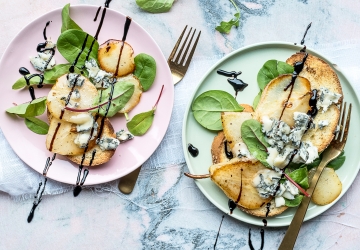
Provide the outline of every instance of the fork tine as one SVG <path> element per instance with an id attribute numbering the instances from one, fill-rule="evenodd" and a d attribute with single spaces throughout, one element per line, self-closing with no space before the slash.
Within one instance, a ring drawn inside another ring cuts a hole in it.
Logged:
<path id="1" fill-rule="evenodd" d="M 348 113 L 346 123 L 344 130 L 343 140 L 342 140 L 343 142 L 343 144 L 344 146 L 347 140 L 348 134 L 350 124 L 351 112 L 352 106 L 351 102 L 349 106 Z"/>
<path id="2" fill-rule="evenodd" d="M 181 41 L 184 34 L 187 28 L 187 25 L 186 25 L 180 36 L 175 45 L 168 59 L 168 63 L 169 62 L 172 60 L 173 60 L 174 57 Z"/>
<path id="3" fill-rule="evenodd" d="M 195 50 L 201 34 L 201 31 L 200 31 L 197 37 L 197 39 L 196 39 L 192 49 L 188 57 L 188 59 L 185 65 L 186 69 L 189 65 Z"/>
<path id="4" fill-rule="evenodd" d="M 196 31 L 196 29 L 194 29 L 193 33 L 187 47 L 186 48 L 186 49 L 181 60 L 179 64 L 182 65 L 183 65 L 184 61 L 186 58 L 186 56 L 190 47 Z"/>
<path id="5" fill-rule="evenodd" d="M 336 133 L 335 134 L 334 138 L 333 138 L 334 140 L 339 138 L 341 123 L 341 117 L 343 105 L 343 102 L 341 102 L 339 109 L 340 113 L 338 123 L 337 125 L 339 129 L 340 130 Z"/>
<path id="6" fill-rule="evenodd" d="M 338 137 L 337 140 L 340 141 L 341 141 L 342 135 L 344 129 L 345 121 L 345 116 L 347 103 L 345 101 L 344 107 L 343 105 L 343 110 L 341 110 L 341 119 L 340 128 L 338 133 Z"/>
<path id="7" fill-rule="evenodd" d="M 190 34 L 191 34 L 192 28 L 193 27 L 191 27 L 189 32 L 186 37 L 185 40 L 182 45 L 180 50 L 179 51 L 177 56 L 175 60 L 174 61 L 176 64 L 179 60 L 181 55 L 186 44 Z"/>

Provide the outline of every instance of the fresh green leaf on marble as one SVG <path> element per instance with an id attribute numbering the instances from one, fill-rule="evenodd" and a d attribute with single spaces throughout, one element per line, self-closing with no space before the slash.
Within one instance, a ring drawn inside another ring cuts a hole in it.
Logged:
<path id="1" fill-rule="evenodd" d="M 168 12 L 171 8 L 173 4 L 174 0 L 136 0 L 136 4 L 142 9 L 148 12 L 153 13 L 159 13 Z"/>
<path id="2" fill-rule="evenodd" d="M 238 7 L 234 2 L 233 0 L 230 0 L 233 5 L 236 9 L 236 13 L 234 14 L 234 18 L 229 21 L 221 21 L 220 25 L 215 28 L 215 29 L 221 33 L 224 33 L 229 34 L 232 27 L 232 26 L 239 27 L 240 11 Z"/>

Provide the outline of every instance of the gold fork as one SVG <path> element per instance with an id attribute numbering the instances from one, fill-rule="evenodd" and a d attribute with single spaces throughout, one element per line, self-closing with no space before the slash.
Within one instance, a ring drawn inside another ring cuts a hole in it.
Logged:
<path id="1" fill-rule="evenodd" d="M 191 33 L 192 29 L 191 27 L 190 30 L 182 44 L 181 48 L 178 52 L 179 44 L 180 45 L 185 32 L 187 28 L 187 24 L 184 29 L 174 47 L 168 59 L 168 64 L 170 68 L 173 79 L 174 85 L 180 81 L 181 81 L 185 74 L 189 66 L 190 62 L 192 58 L 202 31 L 200 31 L 193 45 L 192 43 L 193 39 L 196 31 L 196 28 L 193 32 L 190 40 L 188 43 L 188 39 Z M 130 194 L 135 186 L 141 167 L 141 166 L 129 174 L 120 178 L 118 187 L 121 192 L 125 194 Z M 184 49 L 187 44 L 187 46 L 184 53 Z M 188 55 L 189 49 L 191 49 L 189 54 Z M 177 51 L 178 51 L 176 58 L 175 57 Z"/>
<path id="2" fill-rule="evenodd" d="M 324 152 L 323 157 L 321 162 L 317 168 L 315 173 L 310 184 L 310 186 L 307 192 L 311 196 L 315 188 L 321 174 L 326 165 L 332 160 L 336 158 L 343 150 L 345 146 L 348 135 L 351 113 L 352 106 L 350 102 L 348 113 L 345 121 L 346 106 L 346 102 L 343 109 L 341 104 L 340 108 L 341 114 L 341 119 L 339 119 L 340 130 L 335 136 L 333 140 Z M 311 198 L 305 196 L 302 201 L 298 208 L 290 225 L 287 231 L 279 248 L 279 250 L 286 250 L 293 249 L 295 243 L 306 213 Z"/>

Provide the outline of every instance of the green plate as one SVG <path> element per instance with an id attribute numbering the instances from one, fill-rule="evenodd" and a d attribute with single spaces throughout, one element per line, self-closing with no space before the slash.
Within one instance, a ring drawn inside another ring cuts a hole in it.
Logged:
<path id="1" fill-rule="evenodd" d="M 293 54 L 300 50 L 303 46 L 280 42 L 268 42 L 253 45 L 242 48 L 231 53 L 215 64 L 205 75 L 200 82 L 187 107 L 184 119 L 182 135 L 183 148 L 187 164 L 189 169 L 192 174 L 207 174 L 212 162 L 210 150 L 212 142 L 216 132 L 212 132 L 204 128 L 199 124 L 195 120 L 191 110 L 191 105 L 194 99 L 202 93 L 209 90 L 223 90 L 234 95 L 233 87 L 227 82 L 227 78 L 216 73 L 216 69 L 222 69 L 228 71 L 240 71 L 244 72 L 238 77 L 250 85 L 243 92 L 239 92 L 237 99 L 238 103 L 244 103 L 252 105 L 254 97 L 258 94 L 259 90 L 257 83 L 257 73 L 262 66 L 267 60 L 274 59 L 284 61 Z M 338 68 L 334 68 L 339 78 L 342 85 L 344 96 L 344 101 L 352 103 L 353 107 L 349 136 L 347 144 L 345 148 L 346 160 L 344 165 L 336 172 L 340 179 L 343 186 L 341 195 L 331 204 L 324 206 L 318 206 L 311 203 L 305 217 L 306 221 L 324 212 L 337 202 L 349 188 L 354 180 L 359 170 L 360 154 L 351 149 L 357 149 L 358 147 L 360 133 L 356 132 L 360 123 L 359 110 L 360 110 L 358 98 L 350 82 Z M 195 181 L 202 193 L 216 206 L 225 213 L 229 214 L 228 199 L 222 191 L 209 179 L 204 179 Z M 289 208 L 279 216 L 267 218 L 268 226 L 275 227 L 289 225 L 297 208 Z M 231 216 L 241 221 L 255 225 L 263 225 L 262 218 L 255 217 L 247 214 L 236 208 Z M 199 155 L 194 158 L 187 152 L 187 143 L 191 143 L 199 149 Z M 308 52 L 324 60 L 332 65 L 326 58 L 313 50 L 307 49 Z"/>

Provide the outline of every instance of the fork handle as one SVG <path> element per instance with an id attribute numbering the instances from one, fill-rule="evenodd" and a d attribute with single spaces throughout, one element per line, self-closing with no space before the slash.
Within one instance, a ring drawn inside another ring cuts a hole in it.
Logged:
<path id="1" fill-rule="evenodd" d="M 293 249 L 299 232 L 310 202 L 311 201 L 311 197 L 318 181 L 321 174 L 323 170 L 330 160 L 326 160 L 328 161 L 323 161 L 319 164 L 310 184 L 310 188 L 306 192 L 311 196 L 309 197 L 304 196 L 304 197 L 298 208 L 286 233 L 281 244 L 278 249 L 281 250 L 288 250 Z"/>

